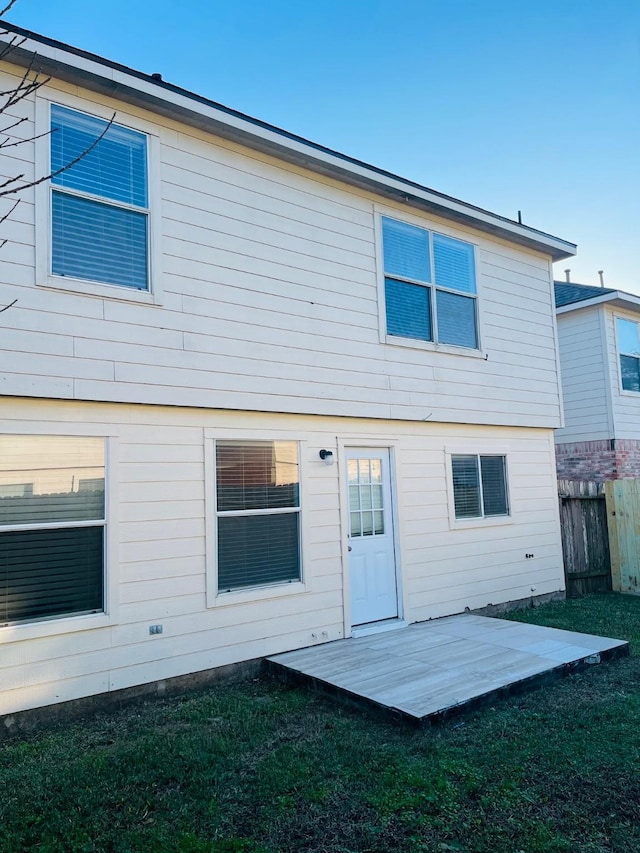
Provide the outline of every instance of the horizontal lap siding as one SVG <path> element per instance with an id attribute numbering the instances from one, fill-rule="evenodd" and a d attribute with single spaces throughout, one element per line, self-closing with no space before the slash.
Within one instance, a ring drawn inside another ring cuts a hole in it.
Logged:
<path id="1" fill-rule="evenodd" d="M 109 518 L 110 529 L 115 530 L 118 548 L 109 569 L 117 572 L 118 611 L 111 626 L 80 631 L 71 619 L 60 633 L 42 637 L 20 640 L 21 628 L 0 628 L 0 673 L 5 687 L 0 695 L 0 714 L 126 687 L 340 638 L 344 630 L 344 519 L 340 507 L 341 458 L 329 468 L 317 459 L 320 447 L 337 448 L 336 437 L 347 446 L 390 444 L 394 449 L 404 613 L 410 622 L 562 589 L 563 582 L 550 431 L 267 414 L 105 404 L 3 399 L 3 428 L 17 433 L 108 434 L 117 439 L 118 467 L 108 487 L 115 489 L 117 518 Z M 213 485 L 204 480 L 205 433 L 219 437 L 291 439 L 301 441 L 303 565 L 307 590 L 274 597 L 259 592 L 253 600 L 235 603 L 234 596 L 220 597 L 218 606 L 206 608 L 206 560 L 205 499 Z M 449 517 L 446 450 L 454 451 L 507 453 L 512 514 L 511 523 L 455 529 Z M 163 635 L 151 636 L 148 632 L 150 624 L 163 624 Z"/>
<path id="2" fill-rule="evenodd" d="M 613 416 L 614 422 L 614 435 L 615 439 L 640 440 L 640 394 L 632 392 L 622 392 L 621 385 L 619 355 L 617 348 L 616 319 L 618 317 L 640 323 L 640 313 L 619 309 L 613 310 L 608 307 L 605 311 L 605 319 L 607 331 L 607 355 L 611 379 Z"/>
<path id="3" fill-rule="evenodd" d="M 124 289 L 111 300 L 36 287 L 34 272 L 34 192 L 28 190 L 8 225 L 3 257 L 6 273 L 0 294 L 0 305 L 17 298 L 18 304 L 4 315 L 0 349 L 6 352 L 1 390 L 8 394 L 79 399 L 387 418 L 542 426 L 556 426 L 559 415 L 549 264 L 544 257 L 436 218 L 423 217 L 424 226 L 476 243 L 483 359 L 380 342 L 375 235 L 375 196 L 116 102 L 104 101 L 124 124 L 133 116 L 160 139 L 162 305 L 153 306 L 127 301 Z M 30 166 L 34 146 L 27 144 L 5 158 L 8 175 Z M 54 98 L 56 91 L 78 93 L 54 80 L 47 86 Z M 405 216 L 409 208 L 388 206 L 390 215 Z M 33 130 L 33 104 L 24 104 L 31 123 L 25 130 Z"/>
<path id="4" fill-rule="evenodd" d="M 565 427 L 556 431 L 556 442 L 561 443 L 604 440 L 612 438 L 609 406 L 609 369 L 607 364 L 602 324 L 603 320 L 601 310 L 596 307 L 557 315 Z"/>

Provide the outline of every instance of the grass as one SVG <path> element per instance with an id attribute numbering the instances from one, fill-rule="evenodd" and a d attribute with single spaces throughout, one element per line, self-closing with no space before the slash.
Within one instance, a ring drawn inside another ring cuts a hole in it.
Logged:
<path id="1" fill-rule="evenodd" d="M 79 724 L 52 729 L 0 746 L 0 851 L 196 853 L 452 853 L 605 853 L 636 853 L 640 848 L 640 656 L 640 603 L 640 599 L 611 594 L 573 600 L 511 615 L 512 619 L 630 639 L 633 657 L 574 673 L 546 687 L 422 731 L 408 730 L 335 705 L 308 692 L 263 681 L 217 687 L 206 692 L 141 704 Z"/>

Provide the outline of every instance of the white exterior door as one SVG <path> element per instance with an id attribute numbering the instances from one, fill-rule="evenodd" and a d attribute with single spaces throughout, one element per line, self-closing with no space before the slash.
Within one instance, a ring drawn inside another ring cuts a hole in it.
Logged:
<path id="1" fill-rule="evenodd" d="M 389 457 L 389 449 L 348 449 L 346 453 L 346 465 L 348 481 L 349 523 L 349 567 L 351 598 L 351 624 L 355 626 L 396 617 L 398 613 L 398 602 Z"/>

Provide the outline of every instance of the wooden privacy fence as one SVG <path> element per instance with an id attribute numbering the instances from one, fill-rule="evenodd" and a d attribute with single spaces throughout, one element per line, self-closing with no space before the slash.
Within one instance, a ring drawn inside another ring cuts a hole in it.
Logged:
<path id="1" fill-rule="evenodd" d="M 611 565 L 613 585 L 614 590 L 623 592 L 640 593 L 640 479 L 626 479 L 607 482 L 605 486 L 611 554 Z"/>
<path id="2" fill-rule="evenodd" d="M 564 563 L 567 595 L 574 596 L 609 590 L 640 594 L 640 479 L 624 479 L 601 483 L 558 480 L 558 489 Z"/>
<path id="3" fill-rule="evenodd" d="M 605 488 L 604 483 L 558 480 L 558 488 L 567 597 L 572 597 L 594 592 L 608 591 L 612 589 L 612 579 Z"/>

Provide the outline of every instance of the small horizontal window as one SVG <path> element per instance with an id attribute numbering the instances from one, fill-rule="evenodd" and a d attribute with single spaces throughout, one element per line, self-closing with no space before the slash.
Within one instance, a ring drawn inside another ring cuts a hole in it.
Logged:
<path id="1" fill-rule="evenodd" d="M 466 519 L 509 515 L 509 508 L 506 473 L 506 457 L 498 455 L 482 455 L 460 454 L 451 456 L 455 515 L 456 519 Z"/>

